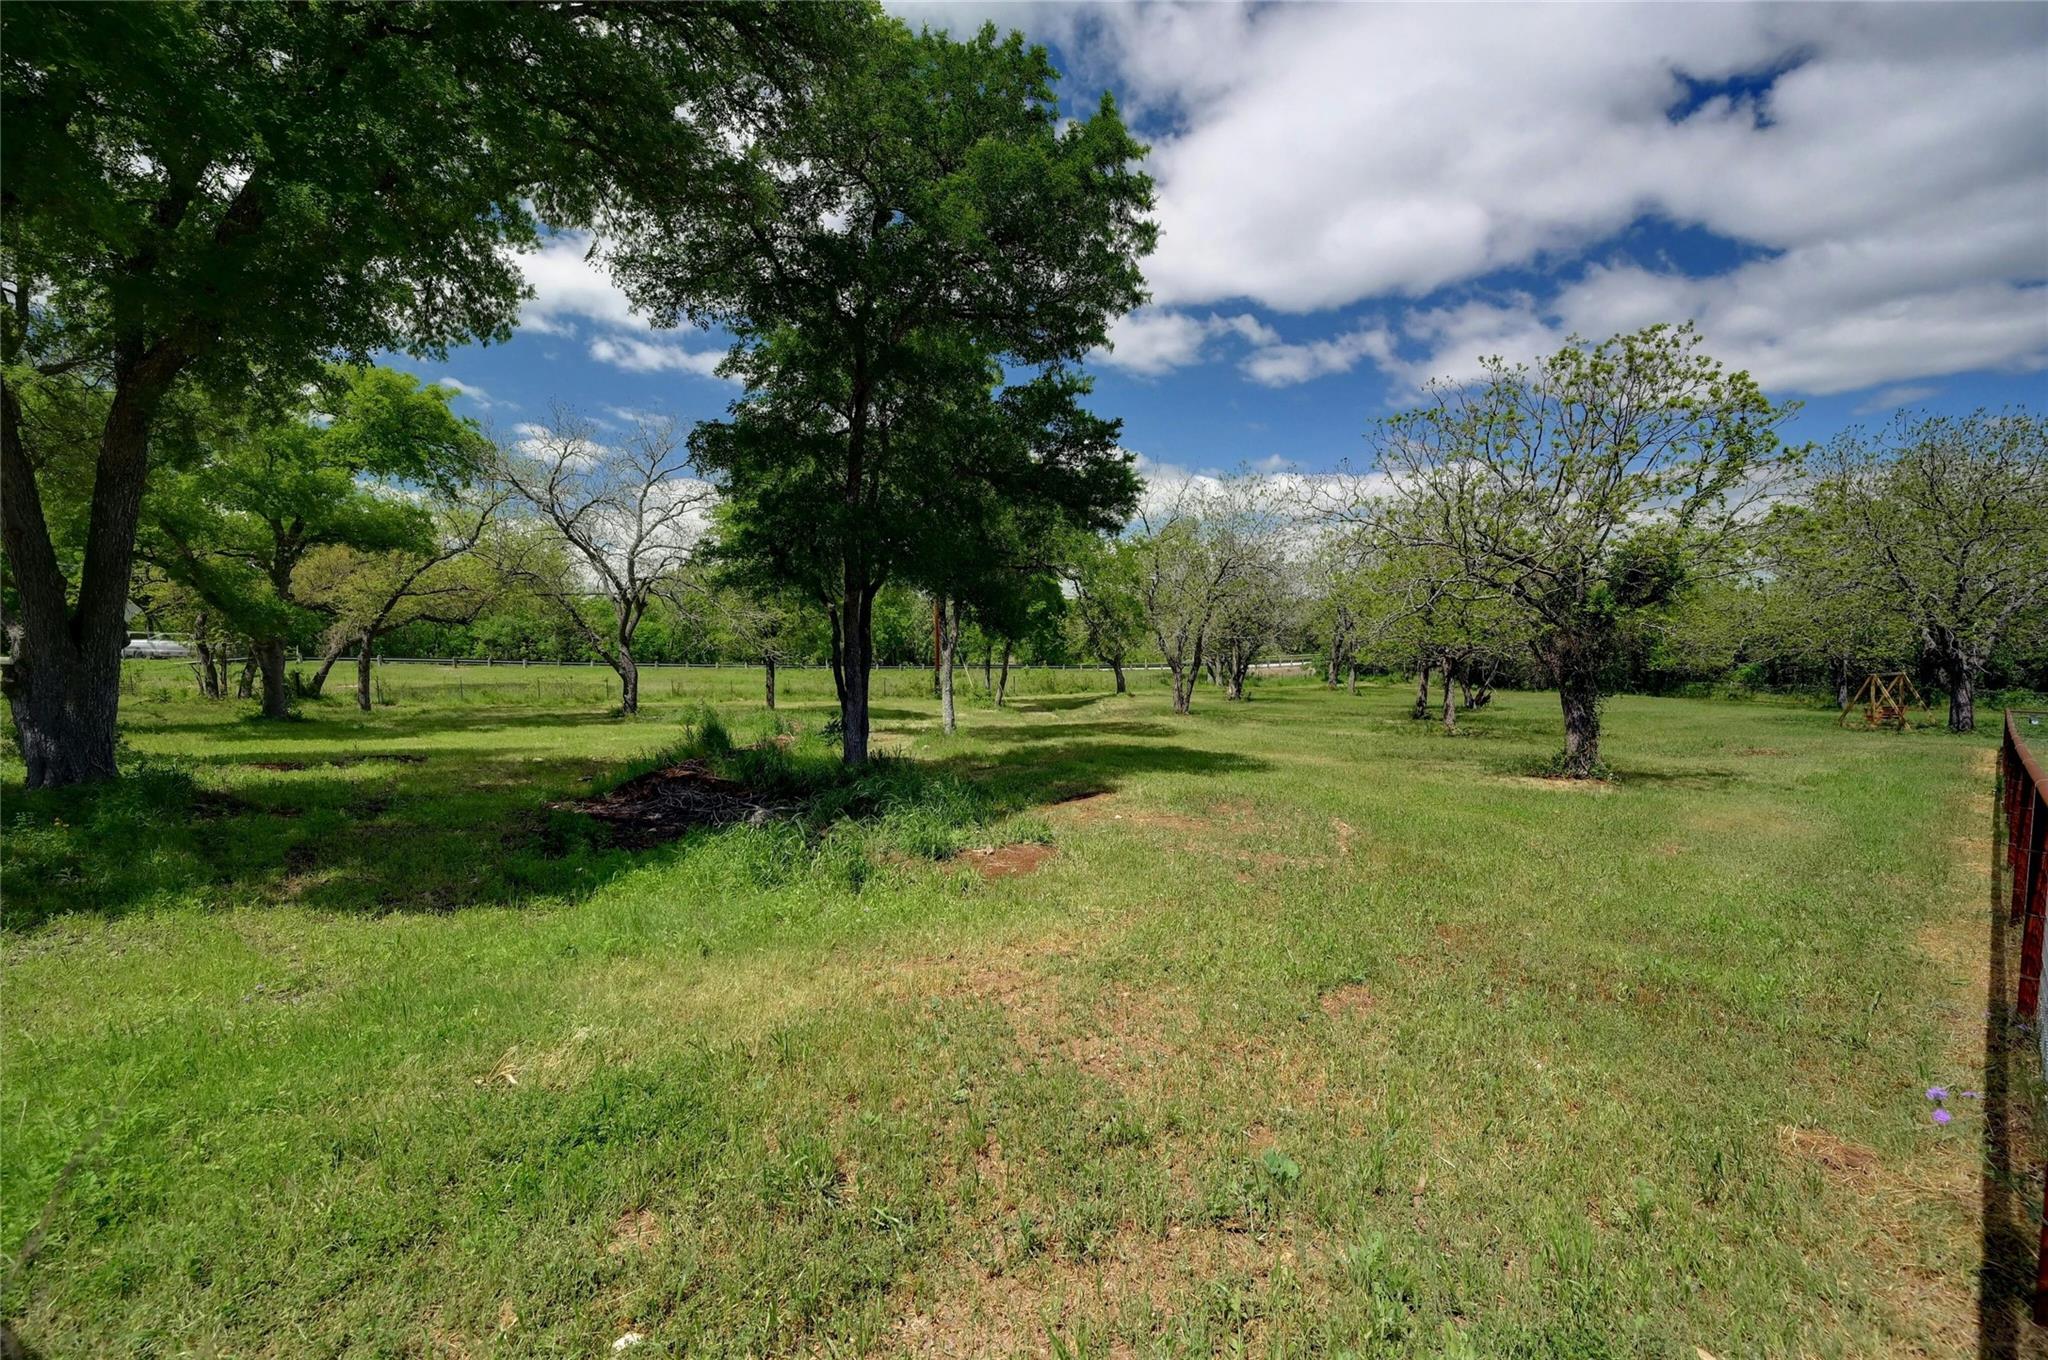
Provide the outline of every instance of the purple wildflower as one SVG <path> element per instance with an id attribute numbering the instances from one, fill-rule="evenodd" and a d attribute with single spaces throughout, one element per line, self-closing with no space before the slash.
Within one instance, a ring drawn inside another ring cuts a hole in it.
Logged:
<path id="1" fill-rule="evenodd" d="M 1927 1089 L 1926 1096 L 1929 1101 L 1940 1102 L 1947 1098 L 1948 1092 L 1945 1087 L 1934 1086 Z"/>
<path id="2" fill-rule="evenodd" d="M 1937 1108 L 1932 1114 L 1933 1122 L 1939 1125 L 1944 1125 L 1950 1121 L 1951 1117 L 1950 1112 L 1944 1108 Z"/>

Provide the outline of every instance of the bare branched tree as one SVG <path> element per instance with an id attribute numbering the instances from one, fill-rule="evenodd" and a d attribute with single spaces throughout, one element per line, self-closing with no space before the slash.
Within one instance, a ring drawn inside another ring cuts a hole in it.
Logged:
<path id="1" fill-rule="evenodd" d="M 571 554 L 568 571 L 550 570 L 517 557 L 508 565 L 536 595 L 551 602 L 620 675 L 623 713 L 638 712 L 638 673 L 632 650 L 635 634 L 653 599 L 689 565 L 702 541 L 714 488 L 696 476 L 683 433 L 671 418 L 642 418 L 618 444 L 601 443 L 593 424 L 558 406 L 545 426 L 522 427 L 523 438 L 504 452 L 499 476 L 514 495 Z M 607 604 L 610 619 L 592 618 L 591 601 Z"/>
<path id="2" fill-rule="evenodd" d="M 1189 479 L 1161 500 L 1140 506 L 1131 552 L 1144 613 L 1171 677 L 1175 712 L 1185 714 L 1190 710 L 1193 688 L 1207 661 L 1221 649 L 1230 661 L 1232 679 L 1219 674 L 1234 699 L 1242 696 L 1242 679 L 1258 649 L 1277 627 L 1276 612 L 1286 597 L 1279 585 L 1284 568 L 1278 541 L 1284 520 L 1262 480 L 1244 475 L 1223 480 Z"/>

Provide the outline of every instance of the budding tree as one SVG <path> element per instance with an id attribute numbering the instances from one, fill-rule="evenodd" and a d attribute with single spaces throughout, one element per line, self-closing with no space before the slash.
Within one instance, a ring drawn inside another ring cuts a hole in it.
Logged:
<path id="1" fill-rule="evenodd" d="M 432 537 L 414 546 L 372 552 L 337 543 L 309 554 L 297 567 L 293 580 L 299 599 L 330 616 L 322 662 L 307 689 L 319 695 L 334 665 L 352 646 L 357 652 L 356 703 L 366 713 L 372 706 L 371 667 L 377 640 L 411 623 L 469 624 L 500 595 L 501 579 L 475 552 L 505 502 L 503 492 L 488 488 L 478 493 L 447 497 L 430 509 L 434 517 Z"/>
<path id="2" fill-rule="evenodd" d="M 1700 337 L 1688 326 L 1660 325 L 1595 344 L 1573 338 L 1558 353 L 1531 366 L 1486 359 L 1476 380 L 1433 382 L 1421 407 L 1382 423 L 1375 432 L 1378 468 L 1392 483 L 1390 530 L 1408 545 L 1445 552 L 1474 589 L 1503 597 L 1527 613 L 1534 653 L 1558 686 L 1566 736 L 1559 772 L 1580 779 L 1600 769 L 1600 706 L 1635 616 L 1666 605 L 1688 581 L 1727 568 L 1759 509 L 1799 455 L 1782 444 L 1776 431 L 1795 408 L 1770 402 L 1746 372 L 1730 372 L 1702 351 Z"/>
<path id="3" fill-rule="evenodd" d="M 1143 613 L 1169 672 L 1176 713 L 1190 712 L 1193 688 L 1208 659 L 1222 646 L 1248 670 L 1256 645 L 1251 637 L 1266 635 L 1279 593 L 1267 588 L 1278 551 L 1279 517 L 1268 488 L 1243 475 L 1223 480 L 1192 478 L 1140 508 L 1130 549 Z M 1242 671 L 1235 671 L 1239 682 L 1231 697 L 1242 697 Z"/>
<path id="4" fill-rule="evenodd" d="M 2017 623 L 2048 604 L 2048 418 L 2020 410 L 1955 417 L 1903 414 L 1881 433 L 1847 430 L 1827 448 L 1813 496 L 1814 510 L 1831 530 L 1832 551 L 1863 580 L 1876 584 L 1939 667 L 1950 693 L 1949 728 L 1960 733 L 1974 729 L 1974 692 L 1990 655 Z"/>

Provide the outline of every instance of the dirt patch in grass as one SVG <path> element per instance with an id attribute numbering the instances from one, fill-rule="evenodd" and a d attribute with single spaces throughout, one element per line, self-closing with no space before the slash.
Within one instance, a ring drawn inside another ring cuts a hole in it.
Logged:
<path id="1" fill-rule="evenodd" d="M 1067 1039 L 1061 1048 L 1065 1058 L 1088 1075 L 1110 1082 L 1128 1095 L 1150 1088 L 1162 1077 L 1168 1064 L 1181 1054 L 1183 1047 L 1168 1036 L 1185 1036 L 1196 1031 L 1195 1016 L 1148 996 L 1140 996 L 1128 990 L 1120 990 L 1095 1010 L 1090 1028 Z"/>
<path id="2" fill-rule="evenodd" d="M 1366 1014 L 1376 1006 L 1377 1000 L 1371 991 L 1362 984 L 1353 983 L 1334 988 L 1324 993 L 1320 1001 L 1320 1006 L 1324 1014 L 1334 1019 Z"/>
<path id="3" fill-rule="evenodd" d="M 1781 1151 L 1789 1158 L 1816 1164 L 1839 1178 L 1867 1183 L 1881 1171 L 1881 1163 L 1877 1154 L 1867 1147 L 1841 1139 L 1823 1129 L 1785 1126 L 1778 1130 L 1778 1141 Z"/>
<path id="4" fill-rule="evenodd" d="M 737 783 L 714 774 L 700 761 L 688 761 L 631 778 L 600 797 L 551 805 L 556 809 L 581 813 L 610 827 L 614 844 L 635 850 L 675 840 L 693 830 L 745 823 L 758 826 L 796 814 L 796 804 L 772 801 Z"/>
<path id="5" fill-rule="evenodd" d="M 1240 883 L 1251 883 L 1278 872 L 1292 864 L 1316 862 L 1312 860 L 1300 860 L 1274 852 L 1259 852 L 1237 857 L 1240 868 L 1235 876 Z"/>
<path id="6" fill-rule="evenodd" d="M 1332 818 L 1332 825 L 1337 841 L 1337 852 L 1340 857 L 1349 855 L 1353 838 L 1356 834 L 1354 828 L 1342 819 Z"/>
<path id="7" fill-rule="evenodd" d="M 615 1221 L 610 1230 L 605 1249 L 609 1256 L 646 1255 L 657 1249 L 666 1238 L 666 1231 L 659 1217 L 649 1210 L 643 1208 L 626 1211 Z"/>
<path id="8" fill-rule="evenodd" d="M 986 880 L 1028 875 L 1037 871 L 1055 853 L 1052 846 L 1037 842 L 1018 842 L 997 847 L 963 850 L 958 857 L 961 862 L 973 868 Z"/>
<path id="9" fill-rule="evenodd" d="M 249 763 L 249 768 L 259 769 L 276 772 L 293 772 L 302 771 L 308 768 L 308 763 L 301 761 L 277 760 L 279 761 L 257 761 Z"/>
<path id="10" fill-rule="evenodd" d="M 1300 1268 L 1304 1252 L 1291 1238 L 1175 1224 L 1156 1234 L 1126 1224 L 1085 1258 L 1049 1254 L 992 1269 L 958 1250 L 940 1257 L 927 1279 L 912 1278 L 899 1287 L 894 1321 L 880 1353 L 920 1358 L 1052 1353 L 1051 1338 L 1071 1339 L 1077 1329 L 1119 1322 L 1162 1337 L 1177 1313 L 1186 1312 L 1212 1283 L 1226 1282 L 1247 1293 L 1263 1293 L 1276 1270 Z"/>

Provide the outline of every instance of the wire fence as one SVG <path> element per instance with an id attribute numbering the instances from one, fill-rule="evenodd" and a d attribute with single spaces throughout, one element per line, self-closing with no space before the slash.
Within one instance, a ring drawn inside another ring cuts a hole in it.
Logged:
<path id="1" fill-rule="evenodd" d="M 2011 1020 L 2015 1033 L 2008 1034 L 2007 1052 L 2020 1046 L 2009 1042 L 2031 1029 L 2033 1055 L 2048 1073 L 2048 999 L 2042 986 L 2044 935 L 2048 935 L 2048 777 L 2027 742 L 2029 734 L 2048 748 L 2048 713 L 2007 710 L 1998 767 L 2004 878 L 2009 884 L 2004 930 L 2020 932 L 2020 957 Z M 2048 1181 L 2044 1181 L 2041 1219 L 2038 1226 L 2033 1316 L 2036 1323 L 2048 1325 Z M 2001 1131 L 1992 1150 L 1994 1161 L 2010 1154 L 2010 1138 Z M 2002 960 L 1994 959 L 1993 986 L 2004 992 Z M 1993 997 L 1991 1010 L 1996 1026 L 2006 1000 L 2002 994 Z M 2001 1053 L 1989 1054 L 1989 1063 L 2002 1063 Z M 1987 1217 L 1987 1246 L 1993 1230 Z"/>
<path id="2" fill-rule="evenodd" d="M 372 664 L 429 665 L 448 667 L 610 667 L 604 660 L 577 660 L 569 661 L 475 658 L 435 658 L 375 657 Z M 636 661 L 636 669 L 759 670 L 760 662 L 666 662 Z M 1015 671 L 1112 673 L 1113 667 L 1095 664 L 1047 664 L 1013 665 Z M 1300 669 L 1312 664 L 1305 657 L 1254 663 L 1253 670 Z M 935 668 L 928 662 L 877 664 L 871 670 L 929 672 Z M 828 662 L 777 662 L 778 671 L 828 670 Z M 1162 663 L 1125 664 L 1125 672 L 1167 670 Z M 964 671 L 977 668 L 963 664 L 959 668 Z"/>
<path id="3" fill-rule="evenodd" d="M 600 659 L 548 659 L 472 657 L 403 657 L 375 655 L 372 666 L 399 665 L 525 669 L 539 668 L 612 669 L 610 662 Z M 673 661 L 635 661 L 635 670 L 761 670 L 760 661 L 677 662 Z M 1110 674 L 1115 668 L 1107 665 L 1080 663 L 1014 663 L 1014 671 L 1089 673 Z M 1262 671 L 1307 669 L 1314 664 L 1311 657 L 1289 657 L 1254 663 L 1251 670 Z M 874 664 L 873 671 L 908 672 L 930 672 L 935 668 L 928 662 Z M 777 671 L 828 671 L 829 662 L 777 661 Z M 124 654 L 125 660 L 191 660 L 191 656 L 164 652 Z M 1132 663 L 1121 667 L 1126 672 L 1165 671 L 1164 663 Z M 217 659 L 224 665 L 244 665 L 251 659 L 245 655 Z M 303 665 L 320 659 L 295 651 L 292 665 Z M 356 665 L 355 654 L 343 654 L 336 663 L 338 668 Z M 964 672 L 979 667 L 962 662 L 958 668 Z"/>

